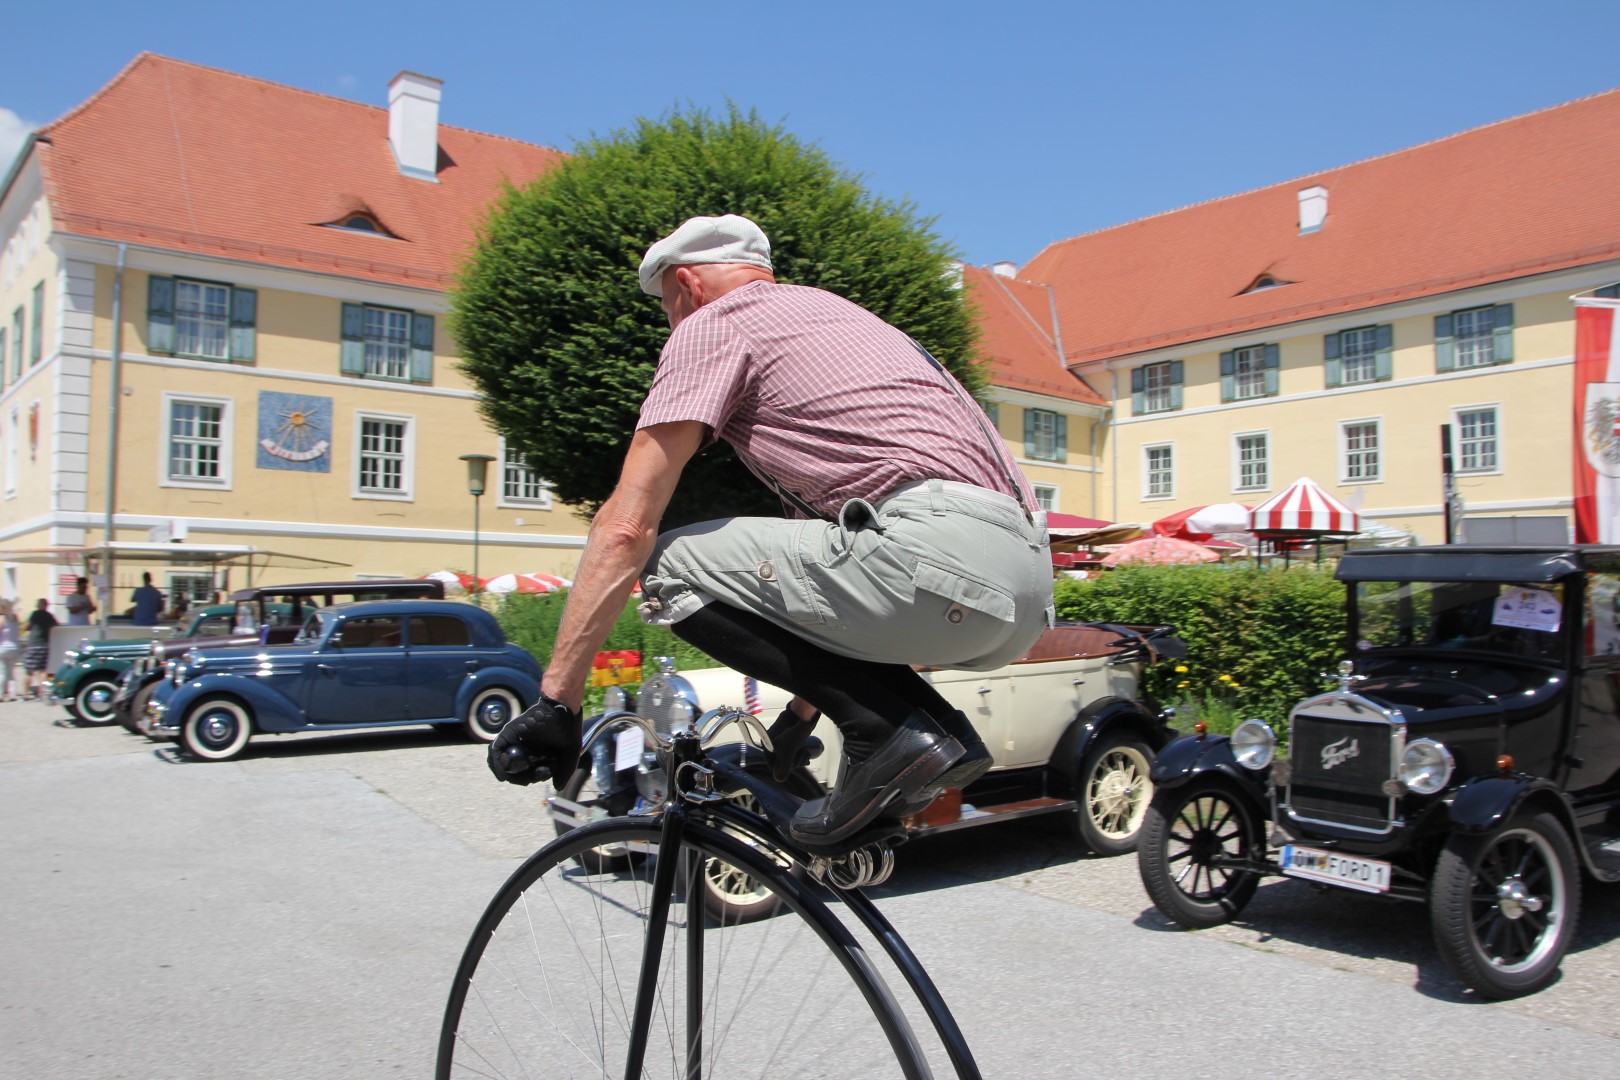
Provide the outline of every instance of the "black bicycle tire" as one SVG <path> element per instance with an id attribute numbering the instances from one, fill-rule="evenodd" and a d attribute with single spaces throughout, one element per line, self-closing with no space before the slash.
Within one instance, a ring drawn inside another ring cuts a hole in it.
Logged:
<path id="1" fill-rule="evenodd" d="M 722 858 L 769 882 L 788 908 L 805 921 L 832 953 L 860 992 L 885 1035 L 906 1080 L 928 1080 L 932 1075 L 909 1023 L 886 984 L 851 933 L 809 888 L 740 840 L 698 820 L 688 820 L 682 845 Z M 457 967 L 441 1026 L 435 1069 L 436 1080 L 450 1080 L 459 1019 L 482 954 L 503 919 L 529 887 L 546 872 L 574 858 L 581 849 L 615 843 L 658 842 L 662 828 L 660 820 L 651 818 L 611 818 L 574 828 L 543 846 L 520 865 L 495 893 L 475 927 Z"/>

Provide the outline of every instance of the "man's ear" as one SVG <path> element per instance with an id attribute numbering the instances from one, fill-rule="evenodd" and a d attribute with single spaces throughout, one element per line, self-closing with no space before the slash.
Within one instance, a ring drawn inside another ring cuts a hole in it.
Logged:
<path id="1" fill-rule="evenodd" d="M 706 299 L 703 278 L 691 268 L 686 266 L 676 267 L 676 280 L 691 296 L 695 306 L 702 306 Z"/>

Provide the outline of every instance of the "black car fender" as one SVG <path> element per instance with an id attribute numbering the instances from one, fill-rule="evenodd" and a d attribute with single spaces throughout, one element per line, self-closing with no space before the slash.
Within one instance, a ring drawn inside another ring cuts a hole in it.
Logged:
<path id="1" fill-rule="evenodd" d="M 1459 833 L 1482 834 L 1491 831 L 1513 816 L 1527 802 L 1534 800 L 1539 808 L 1548 809 L 1557 815 L 1572 838 L 1579 835 L 1573 815 L 1567 802 L 1554 783 L 1545 779 L 1519 774 L 1514 775 L 1471 778 L 1459 787 L 1450 802 L 1448 814 L 1453 829 Z"/>
<path id="2" fill-rule="evenodd" d="M 1065 730 L 1054 747 L 1049 765 L 1069 786 L 1076 782 L 1085 755 L 1101 737 L 1116 730 L 1125 729 L 1137 734 L 1157 753 L 1169 740 L 1171 735 L 1162 719 L 1141 701 L 1117 697 L 1104 697 L 1087 704 Z"/>
<path id="3" fill-rule="evenodd" d="M 1237 764 L 1231 749 L 1230 737 L 1223 735 L 1195 734 L 1176 739 L 1158 752 L 1150 776 L 1157 790 L 1181 786 L 1209 773 L 1218 773 L 1239 784 L 1243 790 L 1252 792 L 1260 799 L 1264 798 L 1258 774 Z"/>

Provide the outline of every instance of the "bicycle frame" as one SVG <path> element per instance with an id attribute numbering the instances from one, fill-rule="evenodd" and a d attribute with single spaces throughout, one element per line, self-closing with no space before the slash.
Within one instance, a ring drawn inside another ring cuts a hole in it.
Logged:
<path id="1" fill-rule="evenodd" d="M 701 895 L 703 866 L 700 860 L 686 855 L 681 844 L 690 814 L 710 816 L 737 831 L 757 838 L 806 867 L 814 878 L 831 888 L 882 947 L 922 1007 L 960 1080 L 980 1080 L 979 1070 L 959 1026 L 922 963 L 872 901 L 857 887 L 840 887 L 834 859 L 801 851 L 768 821 L 735 806 L 725 794 L 715 789 L 716 771 L 705 764 L 707 747 L 732 723 L 759 739 L 763 749 L 771 750 L 769 735 L 757 718 L 734 709 L 715 709 L 704 715 L 694 727 L 669 738 L 660 735 L 651 722 L 630 712 L 604 717 L 585 739 L 582 754 L 615 723 L 630 723 L 639 727 L 665 760 L 669 787 L 668 798 L 658 812 L 662 817 L 659 851 L 680 854 L 679 858 L 660 858 L 655 872 L 647 941 L 638 982 L 625 1076 L 640 1077 L 647 1045 L 646 1034 L 655 1000 L 666 918 L 678 875 L 684 869 L 686 896 Z M 687 982 L 686 1048 L 689 1080 L 700 1080 L 702 1026 L 703 932 L 687 933 L 686 975 Z M 885 846 L 883 877 L 892 861 Z M 768 781 L 755 777 L 760 786 L 773 787 Z"/>

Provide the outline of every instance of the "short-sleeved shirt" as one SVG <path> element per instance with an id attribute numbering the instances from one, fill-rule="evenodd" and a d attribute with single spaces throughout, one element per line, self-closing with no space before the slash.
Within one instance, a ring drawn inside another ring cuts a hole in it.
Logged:
<path id="1" fill-rule="evenodd" d="M 146 626 L 155 625 L 163 608 L 164 597 L 162 592 L 150 584 L 144 584 L 133 591 L 134 610 L 132 620 L 132 624 Z"/>
<path id="2" fill-rule="evenodd" d="M 829 518 L 853 497 L 875 502 L 906 483 L 930 479 L 952 480 L 1018 496 L 1028 508 L 1035 505 L 1031 491 L 982 411 L 948 374 L 931 363 L 905 334 L 859 306 L 825 290 L 760 281 L 737 288 L 685 317 L 666 343 L 640 415 L 637 429 L 668 422 L 697 421 L 728 442 L 755 473 L 769 476 Z"/>

